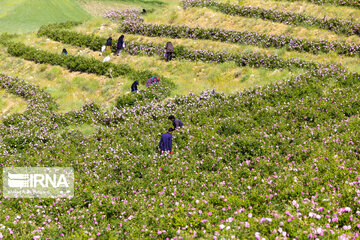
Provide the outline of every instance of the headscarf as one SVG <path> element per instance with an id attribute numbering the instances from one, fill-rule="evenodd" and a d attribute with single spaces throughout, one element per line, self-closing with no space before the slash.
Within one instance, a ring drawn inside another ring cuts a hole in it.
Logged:
<path id="1" fill-rule="evenodd" d="M 153 77 L 153 83 L 159 82 L 160 80 L 160 78 L 158 77 Z"/>
<path id="2" fill-rule="evenodd" d="M 112 37 L 110 37 L 107 39 L 106 46 L 112 46 Z"/>
<path id="3" fill-rule="evenodd" d="M 135 86 L 139 85 L 139 82 L 138 81 L 134 81 L 133 86 Z"/>
<path id="4" fill-rule="evenodd" d="M 117 45 L 117 49 L 122 49 L 123 47 L 124 39 L 124 35 L 121 35 L 118 40 Z"/>
<path id="5" fill-rule="evenodd" d="M 134 81 L 131 87 L 131 90 L 137 90 L 137 85 L 139 85 L 139 82 L 138 81 Z"/>

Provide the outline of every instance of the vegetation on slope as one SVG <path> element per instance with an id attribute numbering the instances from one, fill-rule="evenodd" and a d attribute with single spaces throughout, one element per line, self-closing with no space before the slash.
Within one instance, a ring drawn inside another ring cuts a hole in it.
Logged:
<path id="1" fill-rule="evenodd" d="M 235 239 L 288 238 L 292 239 L 319 238 L 339 239 L 359 238 L 359 209 L 360 109 L 359 99 L 360 75 L 334 65 L 322 66 L 299 73 L 285 81 L 254 88 L 254 82 L 247 83 L 252 89 L 226 95 L 215 91 L 207 91 L 197 94 L 190 94 L 162 101 L 147 95 L 133 101 L 131 108 L 122 103 L 111 109 L 105 109 L 92 101 L 77 110 L 64 113 L 58 113 L 59 106 L 50 93 L 35 85 L 48 77 L 48 83 L 64 77 L 76 77 L 65 82 L 63 91 L 70 91 L 74 85 L 93 88 L 88 78 L 91 74 L 75 75 L 63 70 L 62 65 L 76 71 L 92 69 L 89 62 L 101 67 L 123 64 L 125 76 L 131 78 L 130 73 L 145 69 L 160 73 L 179 83 L 179 75 L 186 75 L 190 84 L 200 75 L 207 82 L 211 82 L 213 77 L 220 83 L 226 82 L 234 90 L 233 74 L 227 75 L 228 71 L 259 71 L 266 81 L 279 81 L 270 77 L 269 70 L 241 68 L 231 63 L 194 63 L 176 60 L 166 64 L 159 56 L 134 56 L 124 53 L 118 58 L 112 58 L 111 64 L 101 64 L 99 53 L 82 47 L 69 45 L 32 36 L 14 38 L 8 50 L 14 55 L 32 60 L 61 65 L 54 67 L 25 61 L 19 58 L 11 58 L 2 48 L 0 68 L 25 74 L 33 84 L 5 75 L 0 75 L 0 86 L 11 94 L 16 95 L 28 103 L 24 113 L 6 116 L 0 124 L 0 163 L 4 166 L 72 166 L 75 170 L 75 196 L 71 199 L 1 199 L 0 204 L 0 238 L 51 239 L 188 239 L 192 238 L 207 239 L 216 238 Z M 172 126 L 166 117 L 172 113 L 184 121 L 185 128 L 174 131 L 174 155 L 160 154 L 156 150 L 161 132 Z M 231 48 L 231 44 L 200 41 L 193 44 L 194 49 L 205 49 L 210 46 L 220 49 L 223 45 Z M 151 39 L 127 34 L 130 39 L 140 39 L 159 44 L 168 40 L 160 38 Z M 67 48 L 72 56 L 60 56 L 62 47 Z M 345 61 L 358 61 L 358 56 L 351 59 L 337 56 L 333 58 Z M 109 81 L 109 77 L 102 79 L 94 76 L 93 81 Z M 235 47 L 234 51 L 251 47 L 244 45 Z M 168 18 L 171 12 L 159 19 L 175 21 Z M 188 84 L 184 92 L 195 86 Z M 99 24 L 89 29 L 105 27 Z M 177 42 L 190 44 L 191 40 Z M 202 12 L 194 9 L 190 14 Z M 197 15 L 188 21 L 195 22 Z"/>
<path id="2" fill-rule="evenodd" d="M 24 0 L 5 0 L 0 2 L 0 32 L 18 33 L 23 32 L 28 32 L 36 30 L 42 25 L 52 23 L 68 21 L 81 21 L 89 19 L 91 16 L 79 6 L 75 0 L 63 0 L 59 1 L 55 0 L 30 0 L 32 1 Z"/>
<path id="3" fill-rule="evenodd" d="M 12 88 L 29 100 L 31 110 L 22 115 L 9 116 L 0 127 L 4 150 L 14 152 L 8 159 L 9 164 L 16 159 L 16 166 L 30 166 L 39 162 L 46 165 L 73 166 L 77 172 L 75 196 L 72 200 L 47 200 L 46 218 L 50 219 L 37 234 L 46 237 L 76 238 L 102 236 L 106 238 L 167 238 L 184 237 L 209 238 L 213 236 L 228 238 L 250 238 L 257 236 L 304 238 L 310 236 L 345 237 L 358 236 L 356 232 L 347 230 L 356 228 L 358 205 L 353 200 L 359 194 L 351 190 L 357 181 L 358 142 L 359 105 L 356 96 L 359 90 L 359 75 L 348 74 L 335 68 L 317 70 L 294 78 L 287 82 L 228 96 L 214 92 L 185 96 L 156 104 L 149 99 L 130 108 L 122 108 L 104 112 L 95 105 L 87 104 L 79 111 L 60 115 L 53 111 L 51 99 L 46 94 L 26 85 L 18 86 L 18 81 L 6 78 Z M 177 131 L 174 136 L 175 156 L 158 155 L 155 150 L 160 132 L 170 125 L 166 117 L 171 111 L 185 121 L 185 129 Z M 12 209 L 4 224 L 12 223 L 16 216 L 39 225 L 44 220 L 36 218 L 34 204 L 41 204 L 40 199 L 24 200 L 20 203 L 14 199 L 0 202 L 2 209 Z M 86 137 L 81 132 L 66 128 L 75 124 L 79 126 L 85 123 L 97 125 L 99 130 L 94 134 Z M 22 222 L 11 226 L 11 232 L 21 236 L 32 237 L 32 226 L 22 227 Z M 75 217 L 77 221 L 69 220 L 67 210 Z M 59 222 L 65 229 L 56 228 Z M 20 161 L 31 157 L 32 161 Z M 57 205 L 63 206 L 53 212 Z M 271 231 L 281 227 L 282 231 Z M 41 123 L 41 129 L 34 127 Z M 329 187 L 329 181 L 336 178 Z M 18 211 L 14 206 L 21 206 Z M 78 217 L 85 214 L 84 219 Z"/>

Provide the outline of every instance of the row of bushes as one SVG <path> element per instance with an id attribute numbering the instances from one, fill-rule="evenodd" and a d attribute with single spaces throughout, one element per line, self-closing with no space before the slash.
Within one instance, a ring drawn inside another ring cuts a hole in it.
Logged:
<path id="1" fill-rule="evenodd" d="M 178 26 L 159 24 L 148 24 L 137 20 L 138 18 L 129 21 L 128 17 L 126 21 L 120 21 L 123 19 L 124 11 L 113 11 L 105 16 L 120 23 L 119 31 L 122 32 L 132 34 L 138 34 L 146 36 L 155 37 L 185 38 L 194 39 L 200 39 L 217 41 L 251 45 L 259 46 L 267 48 L 271 47 L 280 48 L 285 48 L 290 51 L 308 52 L 316 54 L 321 53 L 337 52 L 336 53 L 348 56 L 358 56 L 360 53 L 360 45 L 355 43 L 347 43 L 343 41 L 311 40 L 302 39 L 284 35 L 279 35 L 261 34 L 249 31 L 234 31 L 215 28 L 209 28 L 207 29 L 199 27 Z"/>
<path id="2" fill-rule="evenodd" d="M 307 15 L 297 13 L 290 11 L 282 11 L 270 9 L 266 9 L 259 7 L 251 7 L 235 5 L 227 3 L 222 3 L 215 0 L 183 0 L 184 7 L 209 7 L 229 15 L 264 19 L 287 24 L 295 25 L 310 26 L 314 26 L 323 29 L 333 31 L 337 33 L 348 35 L 360 35 L 360 25 L 352 22 L 348 20 L 344 20 L 336 18 L 319 18 Z"/>
<path id="3" fill-rule="evenodd" d="M 308 2 L 313 3 L 319 5 L 329 4 L 333 5 L 342 6 L 346 6 L 360 9 L 360 2 L 357 0 L 305 0 Z M 300 0 L 275 0 L 278 1 L 284 1 L 295 2 Z"/>
<path id="4" fill-rule="evenodd" d="M 44 63 L 54 65 L 58 65 L 73 71 L 77 71 L 86 73 L 90 73 L 112 77 L 125 76 L 132 80 L 137 80 L 141 84 L 145 84 L 148 79 L 154 76 L 159 76 L 162 80 L 160 84 L 162 88 L 150 88 L 140 93 L 130 97 L 126 96 L 119 96 L 123 101 L 119 100 L 117 106 L 119 107 L 123 105 L 132 105 L 136 102 L 138 98 L 145 99 L 162 99 L 170 94 L 170 89 L 176 86 L 172 81 L 148 70 L 139 71 L 132 68 L 125 64 L 117 64 L 106 62 L 104 63 L 93 58 L 90 59 L 85 57 L 59 54 L 52 53 L 34 48 L 34 47 L 27 46 L 21 43 L 7 43 L 7 50 L 10 55 L 39 63 Z M 157 90 L 161 90 L 160 92 L 156 92 Z"/>
<path id="5" fill-rule="evenodd" d="M 231 61 L 236 63 L 240 66 L 244 66 L 248 65 L 254 67 L 263 67 L 275 69 L 286 69 L 296 68 L 311 69 L 318 68 L 325 65 L 319 63 L 297 59 L 283 59 L 276 55 L 268 55 L 259 53 L 249 52 L 238 54 L 232 54 L 225 52 L 214 52 L 206 50 L 192 50 L 178 44 L 174 49 L 177 58 L 193 61 L 213 62 L 220 63 Z M 47 37 L 53 40 L 72 45 L 82 47 L 87 47 L 93 50 L 99 51 L 106 40 L 105 38 L 94 35 L 83 34 L 52 27 L 44 26 L 39 30 L 38 35 Z M 157 55 L 162 56 L 164 51 L 162 45 L 149 43 L 133 42 L 126 42 L 126 46 L 125 51 L 133 55 L 144 54 L 150 56 Z M 116 51 L 116 43 L 113 43 L 113 51 Z"/>
<path id="6" fill-rule="evenodd" d="M 0 88 L 4 89 L 8 92 L 26 100 L 27 105 L 26 110 L 22 113 L 17 113 L 2 117 L 2 124 L 0 124 L 1 140 L 1 149 L 8 149 L 9 153 L 14 149 L 23 149 L 29 144 L 36 142 L 44 142 L 47 137 L 46 130 L 54 127 L 54 124 L 50 124 L 48 120 L 54 118 L 54 112 L 57 108 L 57 105 L 53 98 L 49 94 L 38 87 L 27 83 L 23 80 L 16 77 L 0 74 Z"/>
<path id="7" fill-rule="evenodd" d="M 103 45 L 105 45 L 107 39 L 93 35 L 82 35 L 66 30 L 63 26 L 65 23 L 61 24 L 55 24 L 45 25 L 41 27 L 38 31 L 37 35 L 40 37 L 46 37 L 51 39 L 57 41 L 76 46 L 83 47 L 87 47 L 93 50 L 100 50 Z M 68 25 L 76 26 L 78 24 L 69 22 Z M 115 51 L 115 42 L 113 42 L 113 46 L 112 50 Z"/>
<path id="8" fill-rule="evenodd" d="M 56 104 L 48 93 L 45 92 L 38 87 L 31 85 L 28 84 L 22 80 L 2 74 L 0 72 L 0 88 L 6 89 L 8 92 L 23 98 L 28 101 L 32 101 L 37 103 L 40 104 L 48 104 L 53 106 L 57 105 Z"/>
<path id="9" fill-rule="evenodd" d="M 68 69 L 72 71 L 78 71 L 87 73 L 91 73 L 99 75 L 111 76 L 115 77 L 122 76 L 128 76 L 133 79 L 136 79 L 137 75 L 144 75 L 145 78 L 150 77 L 150 73 L 145 71 L 141 73 L 132 69 L 128 65 L 122 64 L 123 65 L 118 65 L 111 63 L 104 63 L 98 60 L 85 58 L 81 56 L 64 55 L 60 54 L 52 53 L 42 50 L 37 49 L 33 47 L 27 46 L 21 43 L 7 43 L 8 49 L 8 53 L 13 56 L 18 57 L 38 63 L 45 63 L 53 65 L 58 65 Z"/>

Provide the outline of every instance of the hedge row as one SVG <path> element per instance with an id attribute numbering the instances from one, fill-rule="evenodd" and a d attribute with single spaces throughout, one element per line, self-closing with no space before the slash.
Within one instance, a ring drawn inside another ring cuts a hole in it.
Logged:
<path id="1" fill-rule="evenodd" d="M 8 92 L 20 97 L 23 98 L 29 102 L 31 102 L 39 104 L 48 104 L 50 108 L 50 106 L 56 106 L 55 102 L 48 93 L 45 92 L 38 87 L 28 84 L 24 81 L 17 78 L 13 77 L 3 74 L 0 73 L 0 88 L 6 89 Z"/>
<path id="2" fill-rule="evenodd" d="M 290 69 L 294 68 L 311 69 L 327 66 L 326 65 L 310 61 L 306 61 L 298 59 L 283 59 L 276 55 L 269 55 L 258 53 L 249 52 L 241 54 L 232 54 L 225 52 L 213 52 L 206 50 L 192 50 L 185 48 L 187 47 L 177 45 L 174 49 L 177 58 L 193 61 L 213 62 L 220 63 L 231 61 L 241 66 L 264 67 L 274 69 L 283 69 L 285 68 Z M 38 35 L 47 37 L 53 40 L 72 45 L 82 47 L 87 47 L 98 52 L 106 40 L 105 38 L 94 35 L 88 35 L 60 29 L 52 27 L 44 26 L 39 30 Z M 126 46 L 125 51 L 133 55 L 145 54 L 149 56 L 158 55 L 162 56 L 164 52 L 162 45 L 148 43 L 134 42 L 126 42 Z M 116 51 L 115 44 L 117 43 L 113 43 L 113 51 Z"/>
<path id="3" fill-rule="evenodd" d="M 68 69 L 71 71 L 77 71 L 86 73 L 90 73 L 112 77 L 126 76 L 132 80 L 137 80 L 141 82 L 146 82 L 150 77 L 157 76 L 157 74 L 147 70 L 142 71 L 138 71 L 133 69 L 129 66 L 125 64 L 115 64 L 108 62 L 104 62 L 97 60 L 93 58 L 87 58 L 80 56 L 67 55 L 52 53 L 43 50 L 39 50 L 33 47 L 27 46 L 21 43 L 8 43 L 8 53 L 13 56 L 18 57 L 38 63 L 44 63 L 54 65 L 58 65 Z"/>
<path id="4" fill-rule="evenodd" d="M 305 1 L 319 5 L 330 4 L 330 5 L 345 6 L 351 7 L 355 8 L 360 9 L 360 1 L 358 0 L 305 0 Z M 275 0 L 278 1 L 283 1 L 296 2 L 301 0 Z"/>
<path id="5" fill-rule="evenodd" d="M 270 9 L 266 9 L 259 7 L 251 7 L 235 5 L 227 3 L 222 3 L 215 0 L 183 0 L 184 8 L 189 7 L 209 7 L 216 10 L 230 15 L 264 19 L 282 23 L 294 25 L 309 26 L 314 26 L 323 29 L 333 31 L 339 34 L 344 34 L 348 36 L 353 35 L 360 35 L 360 25 L 352 22 L 348 20 L 344 20 L 336 18 L 318 18 L 311 16 L 297 13 L 290 11 L 282 11 Z"/>
<path id="6" fill-rule="evenodd" d="M 348 56 L 358 56 L 360 53 L 360 45 L 355 43 L 347 43 L 343 41 L 310 40 L 301 39 L 283 35 L 260 34 L 255 32 L 247 31 L 234 31 L 215 28 L 209 28 L 207 29 L 199 27 L 178 26 L 158 24 L 147 24 L 141 21 L 134 19 L 130 22 L 128 17 L 126 21 L 121 20 L 126 12 L 122 11 L 113 11 L 106 14 L 106 17 L 121 23 L 118 31 L 131 34 L 136 34 L 153 37 L 187 38 L 192 39 L 200 39 L 227 42 L 265 47 L 285 48 L 290 51 L 317 53 L 323 53 L 336 52 L 336 53 Z"/>

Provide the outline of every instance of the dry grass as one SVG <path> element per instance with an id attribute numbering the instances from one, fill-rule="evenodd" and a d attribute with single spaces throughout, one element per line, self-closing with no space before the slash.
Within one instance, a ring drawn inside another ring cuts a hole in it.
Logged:
<path id="1" fill-rule="evenodd" d="M 9 114 L 16 113 L 20 113 L 26 110 L 26 104 L 27 104 L 25 100 L 21 98 L 7 92 L 3 89 L 0 89 L 0 118 Z"/>
<path id="2" fill-rule="evenodd" d="M 235 0 L 219 0 L 217 1 L 228 2 L 234 4 L 240 4 L 244 6 L 250 6 L 266 8 L 271 9 L 276 9 L 284 11 L 293 11 L 293 12 L 305 14 L 322 18 L 325 16 L 328 18 L 335 18 L 346 19 L 351 20 L 355 22 L 360 23 L 360 10 L 355 8 L 347 7 L 343 7 L 331 5 L 323 5 L 323 6 L 312 4 L 308 2 L 302 1 L 293 2 L 283 1 L 259 0 L 241 0 L 243 1 Z"/>

